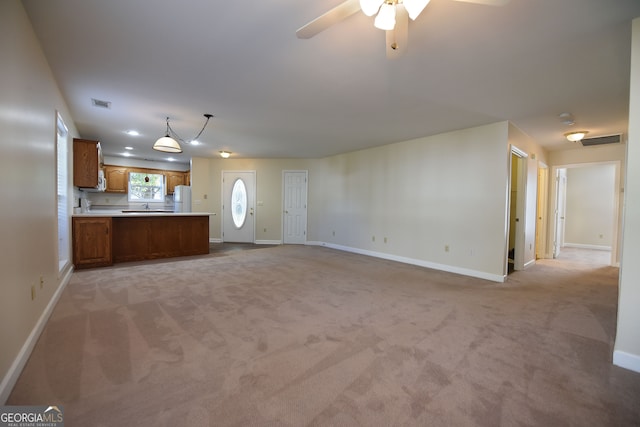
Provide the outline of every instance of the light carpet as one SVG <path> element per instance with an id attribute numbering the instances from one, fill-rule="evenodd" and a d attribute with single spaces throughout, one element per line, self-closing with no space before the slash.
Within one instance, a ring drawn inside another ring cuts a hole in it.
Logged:
<path id="1" fill-rule="evenodd" d="M 279 246 L 263 249 L 135 265 L 121 264 L 113 267 L 76 272 L 64 292 L 7 404 L 16 405 L 64 405 L 66 426 L 570 426 L 640 426 L 640 375 L 611 365 L 616 320 L 618 268 L 610 267 L 593 252 L 565 251 L 561 260 L 542 260 L 528 270 L 514 273 L 502 284 L 319 247 Z"/>

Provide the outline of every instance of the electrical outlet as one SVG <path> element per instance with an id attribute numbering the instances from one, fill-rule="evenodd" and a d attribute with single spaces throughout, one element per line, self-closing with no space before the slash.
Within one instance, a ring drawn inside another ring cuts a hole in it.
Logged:
<path id="1" fill-rule="evenodd" d="M 31 300 L 33 301 L 35 299 L 36 295 L 36 290 L 35 285 L 32 285 L 31 288 Z"/>
<path id="2" fill-rule="evenodd" d="M 335 231 L 332 231 L 332 236 L 335 236 Z"/>
<path id="3" fill-rule="evenodd" d="M 266 233 L 267 232 L 267 228 L 265 228 L 262 230 Z"/>
<path id="4" fill-rule="evenodd" d="M 43 275 L 40 275 L 39 284 L 40 282 L 40 289 L 42 289 L 44 284 L 44 280 Z"/>
<path id="5" fill-rule="evenodd" d="M 444 251 L 447 252 L 449 252 L 450 248 L 449 245 L 445 245 L 444 247 Z"/>
<path id="6" fill-rule="evenodd" d="M 376 235 L 372 236 L 372 242 L 375 242 L 375 236 Z"/>

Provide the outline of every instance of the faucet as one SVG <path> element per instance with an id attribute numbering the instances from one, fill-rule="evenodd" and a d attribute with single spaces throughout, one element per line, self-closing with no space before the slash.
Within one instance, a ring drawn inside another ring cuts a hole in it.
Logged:
<path id="1" fill-rule="evenodd" d="M 143 203 L 143 208 L 146 210 L 150 210 L 149 204 L 148 202 L 144 204 Z"/>

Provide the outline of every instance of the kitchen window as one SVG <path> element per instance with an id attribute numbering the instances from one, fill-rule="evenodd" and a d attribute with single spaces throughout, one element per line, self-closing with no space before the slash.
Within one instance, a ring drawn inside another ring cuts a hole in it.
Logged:
<path id="1" fill-rule="evenodd" d="M 129 172 L 128 189 L 128 202 L 164 202 L 165 186 L 164 175 L 160 174 L 133 172 Z"/>

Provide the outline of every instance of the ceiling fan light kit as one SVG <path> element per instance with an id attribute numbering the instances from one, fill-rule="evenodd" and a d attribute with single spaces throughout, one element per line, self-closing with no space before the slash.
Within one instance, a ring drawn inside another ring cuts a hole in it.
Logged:
<path id="1" fill-rule="evenodd" d="M 406 29 L 408 25 L 408 19 L 415 20 L 428 5 L 431 0 L 347 0 L 301 27 L 296 32 L 297 37 L 303 39 L 310 38 L 361 10 L 367 16 L 377 15 L 374 21 L 375 27 L 387 31 L 387 58 L 394 58 L 406 49 Z M 454 0 L 463 2 L 494 6 L 503 6 L 511 0 Z M 400 36 L 388 33 L 399 32 L 403 33 Z"/>
<path id="2" fill-rule="evenodd" d="M 396 24 L 396 9 L 394 3 L 383 3 L 376 17 L 374 22 L 374 26 L 382 30 L 393 30 Z"/>

